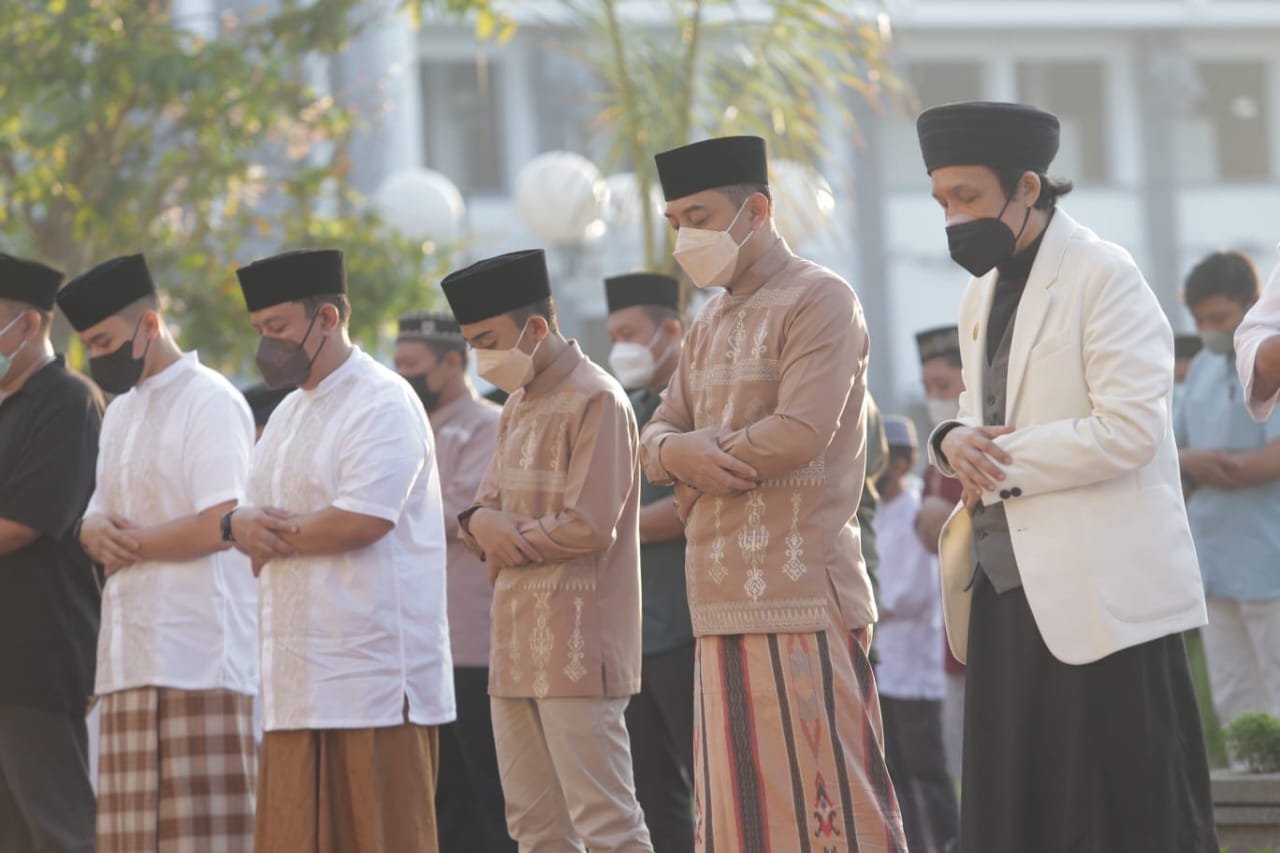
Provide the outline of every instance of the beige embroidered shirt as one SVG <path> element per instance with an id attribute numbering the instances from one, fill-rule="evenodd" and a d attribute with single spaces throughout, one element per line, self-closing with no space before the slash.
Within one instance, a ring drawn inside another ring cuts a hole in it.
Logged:
<path id="1" fill-rule="evenodd" d="M 471 505 L 484 474 L 494 456 L 501 408 L 477 395 L 474 389 L 468 388 L 467 393 L 430 413 L 429 418 L 435 435 L 436 451 L 444 508 L 445 531 L 447 538 L 447 599 L 453 667 L 488 667 L 492 594 L 486 567 L 462 540 L 456 516 Z"/>
<path id="2" fill-rule="evenodd" d="M 493 594 L 489 694 L 499 697 L 624 697 L 638 692 L 640 683 L 641 635 L 638 510 L 639 506 L 638 435 L 632 407 L 617 381 L 591 362 L 572 341 L 562 354 L 506 402 L 499 426 L 498 449 L 476 496 L 475 505 L 462 515 L 465 541 L 478 551 L 476 542 L 465 529 L 469 514 L 482 506 L 532 517 L 521 531 L 547 562 L 500 571 Z"/>
<path id="3" fill-rule="evenodd" d="M 865 373 L 870 346 L 861 307 L 850 285 L 829 270 L 793 255 L 780 238 L 733 289 L 714 296 L 691 325 L 676 372 L 642 438 L 642 458 L 646 473 L 655 483 L 673 480 L 658 456 L 663 437 L 718 426 L 732 431 L 722 447 L 754 467 L 763 481 L 755 490 L 721 497 L 703 496 L 694 506 L 687 524 L 686 576 L 695 635 L 818 631 L 828 626 L 831 595 L 850 630 L 876 621 L 872 588 L 862 560 L 856 512 L 865 474 Z"/>

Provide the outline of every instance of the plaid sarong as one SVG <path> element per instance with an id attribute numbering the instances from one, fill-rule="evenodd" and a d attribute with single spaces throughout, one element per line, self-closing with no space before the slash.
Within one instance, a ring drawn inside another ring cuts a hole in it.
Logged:
<path id="1" fill-rule="evenodd" d="M 701 853 L 791 853 L 907 853 L 899 807 L 885 764 L 882 725 L 873 672 L 865 651 L 870 643 L 870 629 L 847 632 L 832 628 L 820 633 L 708 636 L 698 638 L 695 683 L 695 767 L 696 849 Z"/>
<path id="2" fill-rule="evenodd" d="M 224 690 L 191 691 L 168 688 L 146 687 L 115 692 L 102 697 L 97 824 L 97 853 L 241 853 L 252 849 L 256 775 L 256 757 L 253 730 L 252 697 Z"/>

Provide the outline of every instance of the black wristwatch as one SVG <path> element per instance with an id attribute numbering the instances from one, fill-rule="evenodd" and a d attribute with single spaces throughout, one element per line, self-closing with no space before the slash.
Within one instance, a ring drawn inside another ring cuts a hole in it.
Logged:
<path id="1" fill-rule="evenodd" d="M 221 516 L 221 538 L 223 542 L 231 543 L 235 542 L 231 525 L 232 517 L 238 508 L 233 508 Z"/>

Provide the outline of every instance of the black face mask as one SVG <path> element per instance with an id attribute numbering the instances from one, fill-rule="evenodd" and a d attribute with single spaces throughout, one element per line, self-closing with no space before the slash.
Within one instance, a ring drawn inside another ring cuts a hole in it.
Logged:
<path id="1" fill-rule="evenodd" d="M 289 340 L 264 336 L 260 341 L 256 357 L 256 361 L 268 389 L 275 390 L 303 385 L 309 376 L 313 362 L 318 356 L 327 338 L 323 340 L 315 355 L 308 358 L 304 346 L 318 316 L 318 311 L 311 321 L 301 342 L 295 343 Z"/>
<path id="2" fill-rule="evenodd" d="M 134 358 L 132 354 L 135 339 L 141 324 L 141 318 L 132 337 L 116 350 L 106 355 L 93 357 L 89 361 L 90 374 L 95 383 L 105 392 L 115 395 L 126 393 L 134 387 L 142 376 L 146 354 L 149 349 L 150 340 L 148 340 L 142 357 Z"/>
<path id="3" fill-rule="evenodd" d="M 1016 235 L 1001 218 L 1013 197 L 1008 197 L 997 217 L 977 219 L 951 226 L 946 229 L 950 253 L 953 260 L 972 275 L 978 277 L 985 275 L 1002 262 L 1013 256 L 1017 242 L 1028 223 L 1031 209 L 1028 208 L 1021 228 Z"/>
<path id="4" fill-rule="evenodd" d="M 404 377 L 422 402 L 425 409 L 429 414 L 437 407 L 441 392 L 432 390 L 428 386 L 428 373 L 422 373 Z"/>

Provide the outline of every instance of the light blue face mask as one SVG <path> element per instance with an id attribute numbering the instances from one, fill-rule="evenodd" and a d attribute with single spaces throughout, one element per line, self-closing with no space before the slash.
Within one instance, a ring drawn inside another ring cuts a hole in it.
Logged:
<path id="1" fill-rule="evenodd" d="M 8 355 L 0 354 L 0 380 L 3 380 L 8 374 L 12 365 L 12 359 L 20 352 L 28 340 L 25 337 L 14 352 Z M 21 316 L 15 318 L 0 331 L 0 336 L 2 336 L 20 320 Z"/>

